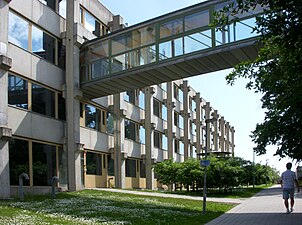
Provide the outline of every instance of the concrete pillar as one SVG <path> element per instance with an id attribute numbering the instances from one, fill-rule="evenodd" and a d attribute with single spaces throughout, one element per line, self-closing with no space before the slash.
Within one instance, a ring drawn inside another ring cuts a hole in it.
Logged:
<path id="1" fill-rule="evenodd" d="M 124 94 L 123 93 L 119 94 L 114 94 L 113 103 L 114 101 L 114 115 L 115 119 L 114 126 L 114 153 L 115 159 L 114 157 L 115 177 L 115 187 L 118 188 L 125 188 L 125 179 L 126 175 L 125 170 L 125 163 L 127 156 L 128 155 L 124 152 L 124 148 L 125 126 L 125 118 L 124 120 L 125 112 L 122 108 L 122 105 L 123 97 L 120 97 Z"/>
<path id="2" fill-rule="evenodd" d="M 154 172 L 152 168 L 153 149 L 154 141 L 154 127 L 152 122 L 153 110 L 153 100 L 154 88 L 152 87 L 148 87 L 144 89 L 145 91 L 145 144 L 146 164 L 146 188 L 152 190 L 154 189 Z"/>
<path id="3" fill-rule="evenodd" d="M 221 152 L 225 152 L 225 122 L 224 117 L 221 117 L 219 121 L 220 125 L 220 144 Z"/>
<path id="4" fill-rule="evenodd" d="M 225 127 L 226 141 L 226 145 L 225 147 L 227 152 L 230 152 L 230 129 L 229 122 L 226 122 Z"/>
<path id="5" fill-rule="evenodd" d="M 173 146 L 174 140 L 173 129 L 174 125 L 173 121 L 174 115 L 174 110 L 175 104 L 173 101 L 173 82 L 167 82 L 167 129 L 168 147 L 168 159 L 174 159 L 174 144 Z"/>
<path id="6" fill-rule="evenodd" d="M 212 150 L 217 151 L 218 151 L 218 135 L 219 137 L 218 132 L 218 122 L 219 121 L 215 120 L 213 122 L 214 131 L 213 134 L 214 149 Z M 216 118 L 217 120 L 218 116 L 218 111 L 216 110 L 214 110 L 213 114 L 213 118 Z"/>
<path id="7" fill-rule="evenodd" d="M 8 71 L 11 66 L 11 59 L 7 57 L 8 32 L 8 21 L 9 9 L 8 4 L 4 1 L 0 1 L 0 31 L 1 29 L 0 36 L 0 88 L 1 92 L 0 97 L 0 199 L 6 199 L 10 197 L 10 185 L 9 162 L 9 145 L 8 141 L 11 136 L 11 129 L 7 128 L 8 116 L 7 112 L 8 106 L 8 96 L 7 92 L 8 82 Z"/>
<path id="8" fill-rule="evenodd" d="M 208 153 L 212 152 L 211 151 L 210 145 L 211 141 L 210 143 L 211 134 L 210 136 L 211 131 L 211 127 L 209 123 L 209 125 L 205 127 L 207 128 L 206 132 L 207 136 L 206 134 L 206 143 L 205 147 L 206 145 L 208 149 L 207 150 Z M 210 103 L 208 102 L 206 102 L 205 106 L 204 104 L 205 114 L 205 120 L 206 120 L 210 119 L 210 110 L 211 112 Z"/>
<path id="9" fill-rule="evenodd" d="M 77 97 L 79 90 L 79 82 L 80 84 L 79 75 L 79 48 L 75 44 L 76 41 L 74 32 L 75 4 L 75 0 L 71 1 L 67 1 L 66 36 L 66 103 L 66 128 L 67 146 L 68 168 L 68 188 L 70 191 L 74 191 L 82 189 L 81 176 L 81 160 L 79 148 L 80 143 L 79 132 L 79 118 L 80 112 L 79 101 Z"/>
<path id="10" fill-rule="evenodd" d="M 200 93 L 197 93 L 194 99 L 196 103 L 196 116 L 195 120 L 196 130 L 196 145 L 195 143 L 196 151 L 196 152 L 199 157 L 202 151 L 201 150 L 202 143 L 201 142 L 201 128 L 202 130 L 201 121 L 201 102 Z"/>
<path id="11" fill-rule="evenodd" d="M 234 127 L 232 127 L 230 128 L 231 138 L 231 149 L 232 157 L 234 157 L 234 153 L 235 143 L 234 141 L 235 137 L 234 139 L 235 131 Z"/>
<path id="12" fill-rule="evenodd" d="M 183 81 L 182 87 L 183 95 L 183 116 L 182 114 L 184 121 L 184 137 L 183 141 L 184 145 L 184 160 L 187 160 L 188 158 L 190 145 L 189 147 L 189 120 L 190 116 L 189 109 L 189 90 L 188 81 Z"/>

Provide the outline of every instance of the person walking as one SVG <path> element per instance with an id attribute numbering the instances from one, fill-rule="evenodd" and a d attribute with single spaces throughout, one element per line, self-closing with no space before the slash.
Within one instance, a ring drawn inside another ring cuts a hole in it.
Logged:
<path id="1" fill-rule="evenodd" d="M 292 212 L 293 212 L 294 202 L 294 200 L 295 184 L 299 192 L 300 191 L 298 181 L 295 172 L 291 171 L 292 165 L 290 162 L 286 164 L 286 166 L 287 170 L 282 173 L 281 178 L 281 186 L 283 189 L 283 194 L 284 204 L 286 208 L 286 213 L 288 214 Z M 290 210 L 289 207 L 289 197 L 290 199 Z"/>

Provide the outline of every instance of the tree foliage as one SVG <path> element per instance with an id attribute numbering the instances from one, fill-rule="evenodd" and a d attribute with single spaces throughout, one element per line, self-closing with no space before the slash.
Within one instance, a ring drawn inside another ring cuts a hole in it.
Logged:
<path id="1" fill-rule="evenodd" d="M 253 184 L 253 174 L 255 174 L 255 184 L 275 183 L 280 178 L 277 170 L 266 165 L 254 164 L 251 162 L 238 157 L 230 158 L 219 158 L 210 155 L 208 158 L 210 160 L 210 164 L 207 169 L 207 187 L 226 191 L 238 186 L 245 186 Z M 194 190 L 203 186 L 204 168 L 201 168 L 199 164 L 199 160 L 191 158 L 183 163 L 175 162 L 171 159 L 158 163 L 154 166 L 154 170 L 158 178 L 158 181 L 166 185 L 172 185 L 181 187 L 183 186 L 190 190 L 190 189 Z"/>
<path id="2" fill-rule="evenodd" d="M 221 29 L 227 24 L 229 24 L 237 20 L 236 15 L 246 11 L 251 11 L 258 5 L 265 7 L 264 14 L 258 17 L 254 31 L 259 34 L 259 41 L 262 47 L 257 58 L 253 61 L 244 62 L 236 66 L 232 72 L 227 77 L 228 84 L 233 84 L 237 77 L 242 77 L 249 79 L 246 87 L 262 94 L 262 106 L 265 110 L 265 119 L 261 124 L 257 124 L 255 129 L 252 133 L 251 137 L 256 144 L 255 151 L 258 155 L 266 153 L 266 148 L 269 144 L 277 146 L 275 154 L 281 157 L 289 156 L 293 159 L 302 160 L 302 0 L 273 1 L 271 0 L 238 0 L 217 13 L 213 25 Z"/>

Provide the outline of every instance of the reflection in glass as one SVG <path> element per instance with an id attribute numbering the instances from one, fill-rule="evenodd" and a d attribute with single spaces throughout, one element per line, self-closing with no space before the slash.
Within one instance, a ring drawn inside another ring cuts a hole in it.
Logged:
<path id="1" fill-rule="evenodd" d="M 24 49 L 28 50 L 28 29 L 29 25 L 27 21 L 24 20 L 18 16 L 11 12 L 9 12 L 9 27 L 8 40 L 12 43 Z"/>
<path id="2" fill-rule="evenodd" d="M 23 173 L 27 173 L 30 177 L 29 170 L 29 149 L 28 141 L 15 139 L 10 139 L 9 142 L 9 163 L 10 181 L 10 185 L 19 185 L 19 175 Z M 29 185 L 29 181 L 28 180 L 24 180 L 23 184 L 27 186 Z"/>
<path id="3" fill-rule="evenodd" d="M 139 133 L 140 143 L 143 144 L 145 144 L 145 128 L 141 125 L 140 124 Z"/>
<path id="4" fill-rule="evenodd" d="M 59 0 L 59 15 L 66 19 L 66 9 L 67 5 L 66 0 Z"/>
<path id="5" fill-rule="evenodd" d="M 167 108 L 163 103 L 162 108 L 162 119 L 166 121 L 167 121 Z"/>
<path id="6" fill-rule="evenodd" d="M 114 159 L 110 156 L 112 155 L 108 155 L 107 157 L 108 169 L 108 176 L 114 176 Z"/>
<path id="7" fill-rule="evenodd" d="M 8 104 L 25 109 L 28 109 L 28 85 L 27 81 L 20 78 L 16 76 L 10 75 L 8 77 Z"/>
<path id="8" fill-rule="evenodd" d="M 114 120 L 113 115 L 109 112 L 107 112 L 106 119 L 106 123 L 107 133 L 112 134 L 114 134 Z"/>
<path id="9" fill-rule="evenodd" d="M 44 144 L 33 142 L 32 148 L 33 166 L 33 182 L 34 186 L 51 186 L 52 184 L 52 178 L 53 176 L 57 176 L 56 165 L 56 147 L 51 145 Z"/>
<path id="10" fill-rule="evenodd" d="M 68 183 L 67 178 L 68 178 L 67 171 L 68 161 L 67 157 L 67 153 L 62 146 L 59 146 L 58 151 L 59 170 L 59 180 L 60 186 L 65 185 L 63 186 L 67 186 Z"/>
<path id="11" fill-rule="evenodd" d="M 97 117 L 96 108 L 92 106 L 86 104 L 85 107 L 85 125 L 86 127 L 96 129 L 97 123 Z"/>
<path id="12" fill-rule="evenodd" d="M 55 94 L 54 92 L 36 84 L 32 84 L 32 111 L 43 114 L 48 116 L 55 117 Z"/>
<path id="13" fill-rule="evenodd" d="M 142 160 L 140 160 L 140 177 L 142 178 L 146 178 L 146 163 Z"/>
<path id="14" fill-rule="evenodd" d="M 181 18 L 179 18 L 160 25 L 160 38 L 168 37 L 172 35 L 178 34 L 183 32 L 183 19 Z"/>
<path id="15" fill-rule="evenodd" d="M 38 28 L 34 26 L 32 26 L 32 52 L 37 55 L 53 63 L 55 63 L 55 42 L 56 42 L 55 38 L 52 37 Z"/>
<path id="16" fill-rule="evenodd" d="M 85 11 L 84 18 L 85 22 L 84 27 L 92 33 L 96 35 L 96 36 L 100 36 L 100 22 L 97 21 L 95 17 L 90 14 L 89 12 Z"/>
<path id="17" fill-rule="evenodd" d="M 137 172 L 136 165 L 136 160 L 128 159 L 126 159 L 126 177 L 136 177 L 136 170 Z"/>
<path id="18" fill-rule="evenodd" d="M 208 48 L 210 48 L 212 45 L 211 30 L 205 30 L 207 31 L 200 32 L 186 36 L 184 38 L 185 48 L 184 50 L 186 54 L 189 53 L 201 50 Z"/>
<path id="19" fill-rule="evenodd" d="M 139 106 L 141 109 L 145 109 L 145 94 L 141 91 L 139 91 Z"/>
<path id="20" fill-rule="evenodd" d="M 185 31 L 188 31 L 193 29 L 200 28 L 204 26 L 208 26 L 209 24 L 209 11 L 207 10 L 208 11 L 204 11 L 193 14 L 186 16 L 185 17 Z"/>
<path id="21" fill-rule="evenodd" d="M 102 155 L 89 152 L 87 152 L 86 155 L 86 170 L 87 168 L 86 174 L 95 175 L 102 175 Z"/>
<path id="22" fill-rule="evenodd" d="M 162 149 L 164 150 L 168 150 L 168 139 L 166 135 L 162 135 Z"/>
<path id="23" fill-rule="evenodd" d="M 181 141 L 179 141 L 179 153 L 183 155 L 184 155 L 184 143 Z"/>
<path id="24" fill-rule="evenodd" d="M 257 35 L 256 32 L 252 33 L 254 26 L 255 28 L 256 18 L 249 18 L 251 19 L 244 20 L 236 23 L 235 29 L 236 33 L 235 35 L 236 35 L 234 39 L 237 41 L 256 36 Z"/>

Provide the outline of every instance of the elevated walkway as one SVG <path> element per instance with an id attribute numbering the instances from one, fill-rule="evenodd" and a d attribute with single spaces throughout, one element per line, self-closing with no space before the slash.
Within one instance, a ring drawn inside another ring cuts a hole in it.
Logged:
<path id="1" fill-rule="evenodd" d="M 81 88 L 85 97 L 90 99 L 161 83 L 230 68 L 242 61 L 253 59 L 257 56 L 259 48 L 256 34 L 252 33 L 256 16 L 262 13 L 262 8 L 257 8 L 250 12 L 240 15 L 240 21 L 226 27 L 224 31 L 217 31 L 209 26 L 213 19 L 213 12 L 219 10 L 228 3 L 224 1 L 216 0 L 201 3 L 152 19 L 118 31 L 97 39 L 86 42 L 82 47 L 80 61 Z"/>

